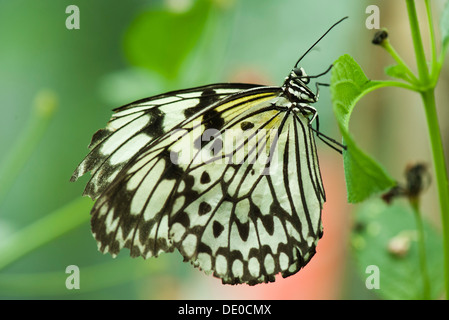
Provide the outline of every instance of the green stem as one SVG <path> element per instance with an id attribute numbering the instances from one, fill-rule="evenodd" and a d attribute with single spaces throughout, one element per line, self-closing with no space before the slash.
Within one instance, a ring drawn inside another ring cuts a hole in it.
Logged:
<path id="1" fill-rule="evenodd" d="M 449 300 L 449 187 L 447 171 L 445 163 L 445 159 L 436 109 L 435 97 L 433 89 L 421 93 L 422 98 L 424 105 L 428 128 L 434 167 L 438 191 L 440 205 L 443 237 L 444 259 L 445 285 L 446 297 Z"/>
<path id="2" fill-rule="evenodd" d="M 92 201 L 88 198 L 80 198 L 65 206 L 43 217 L 29 226 L 24 228 L 10 236 L 0 242 L 0 270 L 32 251 L 58 237 L 74 229 L 89 220 L 90 216 L 88 213 L 92 205 Z"/>
<path id="3" fill-rule="evenodd" d="M 430 77 L 420 32 L 414 0 L 406 0 L 407 9 L 410 23 L 411 32 L 419 75 L 419 79 L 422 86 L 420 92 L 424 106 L 428 128 L 434 167 L 437 184 L 440 205 L 443 236 L 444 260 L 445 287 L 446 297 L 449 300 L 449 187 L 443 147 L 440 133 L 434 93 L 434 88 L 436 84 L 435 78 L 433 81 Z M 427 17 L 431 20 L 430 7 L 430 3 L 426 2 L 427 8 Z M 432 60 L 432 67 L 437 61 Z M 432 53 L 432 59 L 434 59 L 435 53 Z M 429 19 L 429 25 L 433 24 Z M 432 33 L 433 28 L 430 28 Z"/>
<path id="4" fill-rule="evenodd" d="M 417 15 L 415 4 L 415 0 L 406 0 L 408 14 L 411 32 L 414 48 L 417 64 L 420 81 L 424 83 L 428 83 L 429 77 L 425 54 L 421 36 L 420 31 Z"/>
<path id="5" fill-rule="evenodd" d="M 383 87 L 396 87 L 405 89 L 413 91 L 417 91 L 418 90 L 417 87 L 414 86 L 407 83 L 401 82 L 400 81 L 382 80 L 381 84 L 375 88 L 373 89 L 377 89 Z M 373 91 L 372 89 L 371 91 Z"/>
<path id="6" fill-rule="evenodd" d="M 420 265 L 421 273 L 423 284 L 423 300 L 430 300 L 431 296 L 430 284 L 430 280 L 427 265 L 427 261 L 425 243 L 425 238 L 424 229 L 422 221 L 422 217 L 419 208 L 419 202 L 417 198 L 413 198 L 415 199 L 410 199 L 410 204 L 413 209 L 418 233 L 418 245 Z"/>
<path id="7" fill-rule="evenodd" d="M 46 90 L 41 90 L 36 96 L 30 119 L 26 128 L 15 142 L 13 147 L 5 155 L 0 164 L 0 203 L 1 205 L 11 187 L 22 169 L 29 159 L 31 155 L 38 145 L 44 134 L 47 130 L 51 120 L 55 113 L 57 106 L 57 97 L 52 91 Z"/>
<path id="8" fill-rule="evenodd" d="M 436 45 L 435 34 L 432 22 L 433 20 L 431 8 L 430 0 L 425 0 L 426 9 L 428 25 L 430 36 L 431 53 L 432 59 L 431 74 L 431 78 L 435 78 L 434 77 L 438 72 L 438 63 L 437 50 Z"/>

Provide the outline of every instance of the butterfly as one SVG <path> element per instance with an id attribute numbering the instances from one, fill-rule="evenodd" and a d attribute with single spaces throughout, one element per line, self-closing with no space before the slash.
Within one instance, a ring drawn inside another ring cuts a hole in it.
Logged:
<path id="1" fill-rule="evenodd" d="M 95 132 L 89 146 L 90 152 L 76 169 L 71 178 L 73 182 L 90 170 L 91 176 L 83 193 L 96 201 L 92 209 L 91 227 L 100 251 L 116 256 L 122 248 L 128 248 L 131 256 L 148 258 L 177 249 L 188 262 L 228 284 L 246 283 L 252 285 L 274 281 L 276 274 L 281 273 L 283 277 L 293 275 L 306 265 L 315 254 L 317 242 L 323 236 L 321 214 L 325 198 L 315 143 L 314 134 L 327 143 L 336 142 L 319 132 L 317 110 L 310 105 L 318 101 L 319 93 L 319 82 L 314 93 L 308 85 L 311 79 L 321 76 L 308 76 L 302 67 L 298 67 L 299 61 L 343 18 L 332 26 L 297 62 L 281 87 L 236 83 L 222 83 L 175 91 L 136 101 L 116 109 L 106 127 Z"/>

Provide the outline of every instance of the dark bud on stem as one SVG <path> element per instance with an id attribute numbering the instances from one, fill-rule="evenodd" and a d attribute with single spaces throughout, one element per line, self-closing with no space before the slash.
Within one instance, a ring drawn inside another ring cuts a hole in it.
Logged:
<path id="1" fill-rule="evenodd" d="M 418 163 L 414 165 L 410 165 L 406 168 L 405 177 L 406 175 L 407 184 L 406 188 L 408 197 L 414 198 L 419 196 L 420 193 L 430 185 L 431 177 L 427 169 L 427 165 L 422 163 Z"/>
<path id="2" fill-rule="evenodd" d="M 416 200 L 423 191 L 430 185 L 431 177 L 426 164 L 420 163 L 415 164 L 407 166 L 405 172 L 406 182 L 405 186 L 400 184 L 398 184 L 389 191 L 382 195 L 382 199 L 389 205 L 393 199 L 400 197 L 406 197 L 411 200 L 415 199 Z"/>
<path id="3" fill-rule="evenodd" d="M 373 38 L 372 43 L 376 45 L 381 45 L 384 40 L 388 38 L 388 34 L 386 30 L 385 31 L 384 29 L 377 32 L 376 33 Z"/>

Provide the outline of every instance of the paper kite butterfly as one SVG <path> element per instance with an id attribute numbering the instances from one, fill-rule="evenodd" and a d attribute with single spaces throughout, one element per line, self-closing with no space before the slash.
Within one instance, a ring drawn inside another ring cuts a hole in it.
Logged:
<path id="1" fill-rule="evenodd" d="M 317 243 L 322 235 L 321 213 L 325 197 L 313 133 L 330 145 L 330 141 L 342 146 L 319 132 L 317 110 L 310 105 L 318 101 L 318 83 L 315 94 L 308 86 L 310 79 L 322 76 L 309 76 L 297 64 L 328 32 L 344 18 L 332 26 L 299 60 L 281 87 L 239 83 L 215 84 L 171 92 L 136 101 L 116 109 L 106 128 L 95 133 L 89 146 L 90 152 L 73 173 L 72 182 L 91 170 L 91 177 L 83 193 L 96 201 L 91 212 L 91 227 L 100 251 L 116 256 L 123 247 L 129 248 L 131 256 L 148 258 L 177 249 L 187 261 L 206 272 L 220 278 L 226 284 L 273 282 L 279 272 L 285 277 L 295 274 L 314 256 Z"/>

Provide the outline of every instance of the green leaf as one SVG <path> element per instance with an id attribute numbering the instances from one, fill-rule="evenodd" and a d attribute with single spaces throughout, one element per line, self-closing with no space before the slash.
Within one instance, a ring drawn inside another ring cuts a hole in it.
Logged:
<path id="1" fill-rule="evenodd" d="M 374 199 L 361 204 L 356 213 L 356 227 L 351 236 L 351 245 L 359 274 L 364 281 L 370 282 L 370 273 L 366 271 L 368 266 L 377 266 L 379 271 L 379 289 L 370 289 L 385 299 L 423 299 L 423 285 L 420 268 L 419 258 L 418 237 L 415 220 L 411 207 L 401 205 L 399 201 L 389 205 L 378 199 Z M 441 298 L 444 280 L 442 238 L 430 224 L 423 222 L 427 263 L 431 290 L 430 294 L 432 299 Z"/>
<path id="2" fill-rule="evenodd" d="M 331 92 L 333 107 L 347 150 L 343 152 L 345 172 L 348 196 L 348 201 L 353 203 L 360 202 L 373 195 L 392 187 L 394 185 L 394 181 L 385 170 L 382 166 L 361 150 L 356 144 L 349 132 L 349 120 L 352 112 L 358 100 L 366 94 L 376 89 L 387 85 L 381 81 L 373 81 L 369 80 L 358 65 L 350 55 L 344 55 L 335 61 L 331 77 Z"/>
<path id="3" fill-rule="evenodd" d="M 440 29 L 442 40 L 442 49 L 444 55 L 447 51 L 449 43 L 449 1 L 447 1 L 440 20 Z"/>
<path id="4" fill-rule="evenodd" d="M 402 79 L 408 81 L 410 81 L 408 76 L 407 75 L 407 70 L 405 66 L 403 65 L 392 65 L 385 68 L 385 73 L 389 76 L 395 78 Z"/>
<path id="5" fill-rule="evenodd" d="M 145 12 L 139 15 L 131 24 L 125 35 L 124 42 L 125 54 L 128 59 L 133 65 L 155 71 L 162 75 L 168 79 L 172 79 L 176 77 L 180 67 L 198 41 L 204 29 L 210 8 L 210 1 L 204 0 L 198 0 L 192 8 L 186 12 L 181 13 L 163 10 L 154 10 Z"/>

